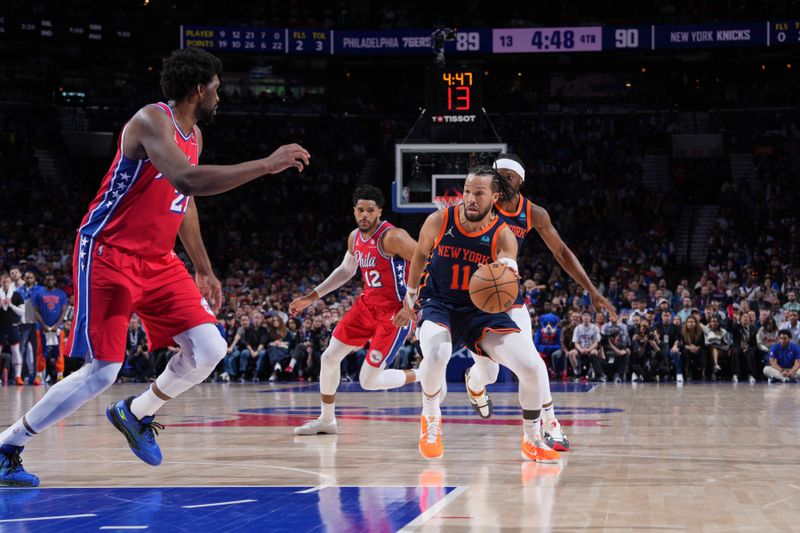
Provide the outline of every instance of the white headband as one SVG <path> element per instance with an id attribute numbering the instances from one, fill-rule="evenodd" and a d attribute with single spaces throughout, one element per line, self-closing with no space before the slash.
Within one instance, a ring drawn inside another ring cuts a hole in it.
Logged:
<path id="1" fill-rule="evenodd" d="M 521 164 L 513 160 L 505 158 L 500 158 L 502 159 L 495 160 L 493 164 L 494 168 L 497 170 L 505 169 L 514 171 L 521 177 L 524 182 L 525 178 L 525 170 Z"/>

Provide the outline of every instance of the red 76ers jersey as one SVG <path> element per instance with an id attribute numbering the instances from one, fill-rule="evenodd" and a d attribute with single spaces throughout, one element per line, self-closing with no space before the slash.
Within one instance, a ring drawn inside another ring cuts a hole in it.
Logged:
<path id="1" fill-rule="evenodd" d="M 381 246 L 382 238 L 386 232 L 395 226 L 384 220 L 371 237 L 364 239 L 360 231 L 356 230 L 353 242 L 353 254 L 362 274 L 364 285 L 364 290 L 361 298 L 371 306 L 385 307 L 391 305 L 397 306 L 401 305 L 406 293 L 407 269 L 407 263 L 403 258 L 387 256 Z"/>
<path id="2" fill-rule="evenodd" d="M 124 127 L 119 140 L 116 155 L 102 182 L 99 190 L 80 226 L 78 232 L 86 237 L 93 238 L 141 256 L 162 256 L 173 250 L 177 234 L 189 204 L 189 197 L 177 192 L 174 188 L 149 159 L 137 160 L 127 158 L 122 152 L 122 140 L 125 133 Z M 186 136 L 175 122 L 171 107 L 163 103 L 151 104 L 165 113 L 171 118 L 174 125 L 173 139 L 192 165 L 198 165 L 198 147 L 194 129 Z"/>

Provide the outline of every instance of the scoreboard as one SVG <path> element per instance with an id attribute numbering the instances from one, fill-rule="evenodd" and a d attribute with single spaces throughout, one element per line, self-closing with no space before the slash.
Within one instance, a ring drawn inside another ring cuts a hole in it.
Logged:
<path id="1" fill-rule="evenodd" d="M 448 55 L 597 52 L 627 50 L 648 51 L 745 47 L 782 47 L 800 44 L 800 19 L 756 22 L 728 22 L 701 24 L 667 25 L 589 26 L 475 29 L 457 29 L 452 40 L 443 44 Z M 279 54 L 356 55 L 413 55 L 430 54 L 432 48 L 431 29 L 349 31 L 345 30 L 235 27 L 183 25 L 180 29 L 181 47 L 192 46 L 215 51 L 234 51 Z"/>

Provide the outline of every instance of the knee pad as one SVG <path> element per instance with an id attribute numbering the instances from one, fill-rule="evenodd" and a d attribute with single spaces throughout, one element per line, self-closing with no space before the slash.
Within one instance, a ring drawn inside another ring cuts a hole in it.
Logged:
<path id="1" fill-rule="evenodd" d="M 181 348 L 181 353 L 172 358 L 169 366 L 176 367 L 184 367 L 184 370 L 190 370 L 186 366 L 211 372 L 227 353 L 227 344 L 213 324 L 201 324 L 175 337 Z"/>
<path id="2" fill-rule="evenodd" d="M 359 375 L 359 382 L 362 388 L 366 390 L 378 390 L 378 386 L 377 382 L 382 369 L 373 367 L 366 362 L 362 366 Z"/>

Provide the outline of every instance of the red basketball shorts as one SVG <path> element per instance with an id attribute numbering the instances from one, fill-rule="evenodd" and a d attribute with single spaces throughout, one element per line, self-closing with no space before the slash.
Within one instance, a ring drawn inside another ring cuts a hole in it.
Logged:
<path id="1" fill-rule="evenodd" d="M 361 346 L 371 339 L 370 348 L 365 359 L 366 363 L 377 368 L 385 362 L 389 366 L 412 329 L 410 324 L 402 328 L 395 327 L 392 322 L 395 313 L 402 308 L 398 305 L 382 307 L 371 307 L 364 303 L 362 298 L 358 298 L 354 305 L 338 323 L 333 333 L 333 337 L 345 344 L 353 346 Z"/>
<path id="2" fill-rule="evenodd" d="M 122 362 L 124 358 L 128 325 L 133 311 L 137 314 L 147 335 L 150 351 L 174 344 L 173 336 L 204 323 L 217 323 L 214 314 L 182 262 L 174 252 L 155 258 L 146 258 L 78 234 L 73 261 L 73 272 L 75 316 L 66 351 L 73 357 L 91 357 L 103 361 Z"/>

